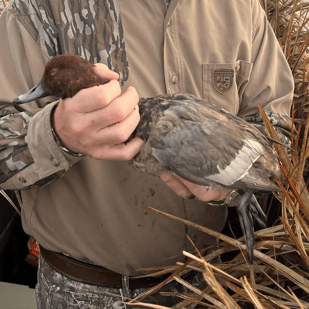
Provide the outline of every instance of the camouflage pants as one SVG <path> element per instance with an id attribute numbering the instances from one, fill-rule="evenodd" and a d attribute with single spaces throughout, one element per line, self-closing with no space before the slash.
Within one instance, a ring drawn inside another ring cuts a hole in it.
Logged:
<path id="1" fill-rule="evenodd" d="M 110 288 L 106 287 L 89 285 L 68 279 L 51 268 L 44 259 L 40 255 L 38 274 L 38 281 L 36 287 L 36 300 L 38 309 L 100 309 L 104 308 L 109 309 L 120 309 L 147 308 L 142 306 L 126 305 L 124 302 L 128 300 L 125 298 L 123 289 Z M 167 297 L 156 293 L 142 301 L 147 303 L 162 305 L 168 307 L 172 306 L 181 300 L 175 297 Z M 176 282 L 170 282 L 159 291 L 169 292 L 188 293 L 185 287 Z M 205 287 L 202 279 L 195 275 L 189 282 L 201 289 Z M 130 297 L 133 298 L 147 290 L 145 289 L 129 290 Z"/>

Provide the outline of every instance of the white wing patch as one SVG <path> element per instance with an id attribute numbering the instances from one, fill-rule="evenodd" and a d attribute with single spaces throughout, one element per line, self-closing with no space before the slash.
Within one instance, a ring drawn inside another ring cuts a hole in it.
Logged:
<path id="1" fill-rule="evenodd" d="M 218 166 L 219 173 L 205 177 L 205 178 L 227 186 L 233 185 L 234 183 L 242 178 L 246 175 L 253 164 L 263 153 L 263 146 L 259 142 L 252 140 L 244 140 L 244 145 L 239 151 L 234 160 L 232 160 L 230 164 L 224 169 L 222 169 Z"/>

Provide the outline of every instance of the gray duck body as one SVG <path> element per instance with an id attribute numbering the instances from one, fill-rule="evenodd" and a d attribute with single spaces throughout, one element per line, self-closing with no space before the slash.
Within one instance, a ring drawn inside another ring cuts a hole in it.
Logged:
<path id="1" fill-rule="evenodd" d="M 251 189 L 255 191 L 276 191 L 280 190 L 275 181 L 275 176 L 282 178 L 277 156 L 270 143 L 260 131 L 242 119 L 206 101 L 189 94 L 165 94 L 152 98 L 141 99 L 139 104 L 141 117 L 140 123 L 137 128 L 135 134 L 144 140 L 145 144 L 139 153 L 130 163 L 135 169 L 155 175 L 165 171 L 171 171 L 191 182 L 205 187 L 215 189 L 226 188 L 246 190 Z"/>

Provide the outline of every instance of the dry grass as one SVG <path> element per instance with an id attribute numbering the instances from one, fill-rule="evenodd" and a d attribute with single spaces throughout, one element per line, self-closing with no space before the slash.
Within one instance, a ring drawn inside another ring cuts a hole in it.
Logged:
<path id="1" fill-rule="evenodd" d="M 308 85 L 309 79 L 309 33 L 308 29 L 309 15 L 309 3 L 302 0 L 259 0 L 267 13 L 268 19 L 278 39 L 284 53 L 293 73 L 295 84 L 295 94 L 294 98 L 295 108 L 295 117 L 298 122 L 303 122 L 307 117 L 309 109 Z"/>
<path id="2" fill-rule="evenodd" d="M 0 16 L 4 8 L 7 4 L 7 1 L 3 0 L 0 0 Z"/>
<path id="3" fill-rule="evenodd" d="M 3 8 L 4 7 L 7 5 L 7 1 L 6 0 L 2 0 L 0 3 L 0 14 L 1 12 L 1 11 Z"/>

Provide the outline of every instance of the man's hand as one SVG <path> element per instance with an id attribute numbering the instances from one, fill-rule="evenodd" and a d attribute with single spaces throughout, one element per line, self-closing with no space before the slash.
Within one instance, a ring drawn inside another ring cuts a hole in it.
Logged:
<path id="1" fill-rule="evenodd" d="M 69 149 L 74 152 L 87 154 L 96 159 L 107 160 L 129 160 L 139 152 L 143 144 L 142 140 L 138 138 L 134 138 L 129 143 L 124 143 L 132 133 L 138 124 L 140 119 L 138 104 L 139 98 L 135 88 L 129 87 L 122 95 L 118 79 L 118 74 L 109 70 L 104 64 L 96 64 L 96 73 L 106 79 L 111 80 L 107 84 L 84 89 L 79 92 L 72 98 L 61 100 L 54 113 L 54 128 L 62 143 Z"/>
<path id="2" fill-rule="evenodd" d="M 224 199 L 225 197 L 231 190 L 227 189 L 221 189 L 215 190 L 204 188 L 198 185 L 192 183 L 184 179 L 177 175 L 173 176 L 172 174 L 168 173 L 163 173 L 158 176 L 177 194 L 182 197 L 190 197 L 193 193 L 198 200 L 206 202 L 213 201 L 219 201 Z"/>

